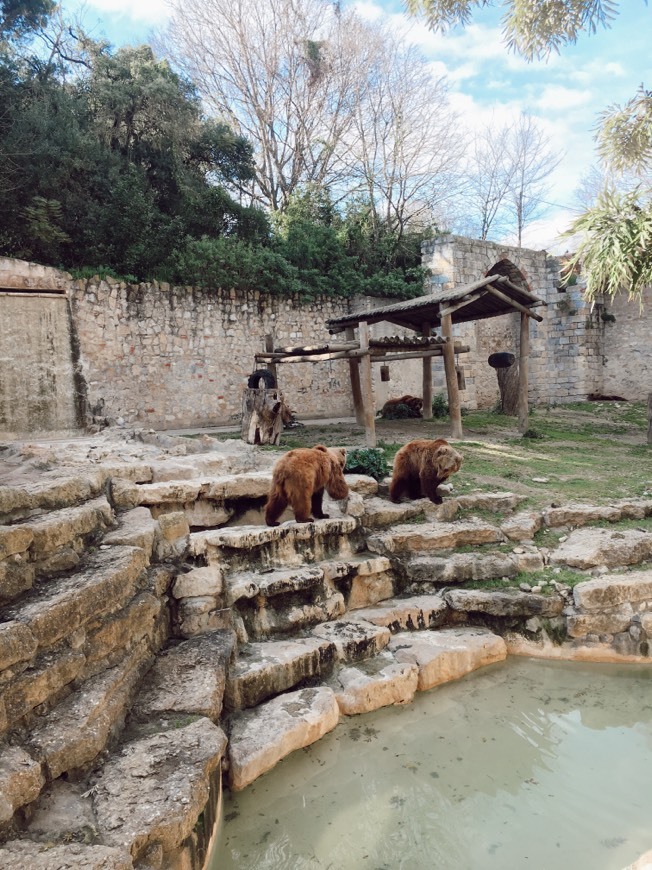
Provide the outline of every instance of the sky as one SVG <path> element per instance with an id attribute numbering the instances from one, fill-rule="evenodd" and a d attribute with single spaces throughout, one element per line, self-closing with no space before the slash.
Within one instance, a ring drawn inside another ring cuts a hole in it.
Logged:
<path id="1" fill-rule="evenodd" d="M 609 106 L 625 103 L 642 83 L 652 87 L 652 5 L 642 0 L 623 0 L 610 29 L 601 29 L 595 34 L 581 36 L 577 43 L 544 60 L 529 63 L 508 51 L 502 40 L 499 8 L 478 9 L 470 26 L 443 34 L 432 33 L 420 22 L 406 17 L 400 0 L 349 0 L 363 18 L 383 21 L 420 47 L 437 76 L 446 76 L 449 83 L 451 103 L 471 129 L 491 123 L 502 125 L 526 111 L 536 118 L 548 137 L 551 149 L 562 155 L 559 165 L 550 176 L 546 215 L 528 226 L 523 239 L 524 246 L 560 254 L 568 244 L 559 238 L 577 212 L 575 193 L 582 176 L 595 164 L 594 133 L 599 113 Z M 65 12 L 82 11 L 86 28 L 94 38 L 105 37 L 115 46 L 145 42 L 154 30 L 165 27 L 170 11 L 165 0 L 64 0 L 61 4 Z"/>

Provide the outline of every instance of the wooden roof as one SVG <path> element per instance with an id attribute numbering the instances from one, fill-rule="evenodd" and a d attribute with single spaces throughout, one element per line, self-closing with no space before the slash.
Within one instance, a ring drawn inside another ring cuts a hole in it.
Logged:
<path id="1" fill-rule="evenodd" d="M 389 305 L 364 311 L 327 321 L 330 333 L 337 333 L 349 327 L 354 327 L 363 321 L 374 323 L 386 321 L 414 330 L 421 330 L 424 324 L 434 327 L 440 325 L 442 316 L 455 313 L 453 319 L 455 323 L 472 321 L 512 313 L 516 310 L 530 309 L 547 304 L 528 290 L 515 284 L 506 276 L 492 275 L 449 291 L 439 292 Z M 540 321 L 540 316 L 531 311 L 531 316 Z"/>

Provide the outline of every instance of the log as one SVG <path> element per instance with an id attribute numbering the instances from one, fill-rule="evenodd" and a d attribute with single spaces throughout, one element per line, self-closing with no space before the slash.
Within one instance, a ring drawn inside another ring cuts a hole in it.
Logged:
<path id="1" fill-rule="evenodd" d="M 422 396 L 423 404 L 422 409 L 423 418 L 430 421 L 433 417 L 432 405 L 433 399 L 432 364 L 432 356 L 424 356 L 422 360 Z M 423 323 L 421 332 L 424 339 L 431 337 L 431 324 Z"/>
<path id="2" fill-rule="evenodd" d="M 455 364 L 455 350 L 452 333 L 452 320 L 451 315 L 445 315 L 441 321 L 441 329 L 442 337 L 446 339 L 444 346 L 444 362 L 450 418 L 453 438 L 462 438 L 463 433 L 462 429 L 461 408 Z"/>
<path id="3" fill-rule="evenodd" d="M 360 375 L 360 366 L 359 359 L 355 358 L 349 358 L 349 368 L 355 417 L 358 425 L 364 425 L 364 416 Z M 353 328 L 347 327 L 345 333 L 347 340 L 353 342 L 355 339 L 355 332 Z"/>
<path id="4" fill-rule="evenodd" d="M 525 312 L 520 315 L 519 373 L 518 394 L 518 428 L 521 433 L 525 433 L 528 429 L 529 424 L 528 419 L 529 410 L 528 403 L 528 379 L 529 357 L 529 315 Z"/>
<path id="5" fill-rule="evenodd" d="M 241 438 L 248 444 L 278 444 L 283 427 L 283 414 L 284 402 L 282 394 L 278 389 L 256 389 L 246 388 L 243 393 Z"/>
<path id="6" fill-rule="evenodd" d="M 376 447 L 375 417 L 375 409 L 372 382 L 371 360 L 368 352 L 360 360 L 360 382 L 365 432 L 365 442 L 367 447 Z M 360 349 L 368 351 L 369 347 L 369 324 L 365 321 L 360 321 L 359 328 Z"/>

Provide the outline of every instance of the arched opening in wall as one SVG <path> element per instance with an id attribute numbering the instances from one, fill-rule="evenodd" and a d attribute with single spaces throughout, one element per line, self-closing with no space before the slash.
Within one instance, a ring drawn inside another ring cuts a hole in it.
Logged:
<path id="1" fill-rule="evenodd" d="M 495 263 L 486 273 L 485 278 L 494 275 L 507 277 L 513 284 L 530 292 L 533 292 L 525 276 L 517 266 L 509 260 L 505 258 Z"/>
<path id="2" fill-rule="evenodd" d="M 498 382 L 500 398 L 500 409 L 507 415 L 514 416 L 518 414 L 519 389 L 519 361 L 518 334 L 513 316 L 507 315 L 512 324 L 508 329 L 506 334 L 498 334 L 491 337 L 487 349 L 489 353 L 487 362 L 495 371 Z M 513 262 L 505 258 L 498 261 L 488 270 L 485 277 L 494 275 L 507 277 L 511 283 L 530 292 L 533 292 L 525 276 Z M 503 363 L 495 365 L 495 360 L 498 356 L 507 358 L 511 357 L 512 362 L 508 365 Z"/>

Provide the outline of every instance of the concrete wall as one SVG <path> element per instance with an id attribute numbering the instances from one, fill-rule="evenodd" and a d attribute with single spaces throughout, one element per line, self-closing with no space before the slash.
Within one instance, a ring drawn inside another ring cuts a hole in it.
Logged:
<path id="1" fill-rule="evenodd" d="M 0 289 L 0 437 L 9 437 L 15 433 L 65 431 L 74 430 L 78 424 L 75 382 L 68 301 L 66 295 L 3 293 Z"/>

